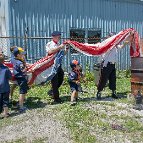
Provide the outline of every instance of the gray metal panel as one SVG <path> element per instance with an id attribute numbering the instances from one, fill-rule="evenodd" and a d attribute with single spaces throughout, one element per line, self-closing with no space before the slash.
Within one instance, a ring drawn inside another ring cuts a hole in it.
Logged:
<path id="1" fill-rule="evenodd" d="M 78 28 L 101 28 L 103 38 L 109 31 L 118 32 L 123 29 L 131 27 L 136 29 L 142 37 L 143 35 L 143 28 L 142 30 L 143 20 L 142 16 L 143 14 L 143 2 L 132 0 L 11 0 L 10 5 L 11 21 L 10 32 L 12 36 L 23 36 L 26 27 L 28 27 L 28 36 L 40 36 L 44 37 L 47 36 L 48 38 L 53 30 L 60 30 L 64 32 L 62 37 L 69 37 L 69 31 L 71 27 Z M 28 54 L 29 58 L 39 58 L 45 55 L 44 47 L 45 43 L 50 40 L 28 40 Z M 120 51 L 118 57 L 119 61 L 118 68 L 121 69 L 128 69 L 130 66 L 129 47 Z M 80 60 L 86 69 L 86 65 L 90 65 L 90 69 L 92 70 L 92 64 L 98 59 L 94 57 L 88 57 L 84 55 L 80 54 L 75 56 Z M 64 65 L 66 65 L 65 70 L 69 64 L 71 58 L 76 57 L 69 53 L 65 58 Z M 18 45 L 23 46 L 23 41 L 14 40 L 13 43 Z"/>
<path id="2" fill-rule="evenodd" d="M 9 34 L 9 10 L 8 12 L 9 8 L 8 9 L 9 5 L 8 0 L 0 0 L 0 36 L 8 36 Z M 4 53 L 4 54 L 8 55 L 9 53 L 8 46 L 9 48 L 9 41 L 6 39 L 0 39 L 0 50 L 2 49 Z"/>

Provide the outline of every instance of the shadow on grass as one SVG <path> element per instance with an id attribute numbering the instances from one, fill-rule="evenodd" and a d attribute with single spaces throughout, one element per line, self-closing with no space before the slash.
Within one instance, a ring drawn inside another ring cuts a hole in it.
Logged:
<path id="1" fill-rule="evenodd" d="M 28 97 L 26 101 L 26 107 L 29 109 L 43 108 L 48 104 L 43 102 L 42 103 L 41 98 L 35 97 Z M 18 110 L 18 102 L 16 101 L 12 101 L 12 103 L 10 103 L 10 108 L 13 110 Z"/>
<path id="2" fill-rule="evenodd" d="M 30 109 L 43 108 L 48 104 L 43 102 L 42 103 L 41 98 L 37 97 L 28 97 L 26 101 L 26 104 L 29 110 Z"/>
<path id="3" fill-rule="evenodd" d="M 60 97 L 63 102 L 69 102 L 71 97 L 69 96 L 71 95 L 65 95 Z"/>
<path id="4" fill-rule="evenodd" d="M 41 101 L 41 98 L 35 97 L 28 97 L 26 101 L 26 106 L 28 109 L 29 110 L 39 108 L 43 108 L 49 103 L 45 103 Z M 16 116 L 20 114 L 23 114 L 21 113 L 19 113 L 19 111 L 18 102 L 14 100 L 11 102 L 10 101 L 9 107 L 11 110 L 10 117 L 12 117 Z M 22 112 L 24 113 L 26 112 Z"/>
<path id="5" fill-rule="evenodd" d="M 127 98 L 128 92 L 118 92 L 117 95 L 119 98 L 119 99 L 123 98 Z"/>
<path id="6" fill-rule="evenodd" d="M 124 98 L 128 98 L 127 97 L 128 92 L 123 92 L 121 93 L 117 93 L 118 99 L 115 99 L 108 95 L 109 96 L 103 96 L 102 95 L 101 100 L 97 100 L 97 98 L 96 97 L 92 97 L 80 98 L 81 103 L 82 102 L 86 102 L 97 101 L 112 101 Z"/>

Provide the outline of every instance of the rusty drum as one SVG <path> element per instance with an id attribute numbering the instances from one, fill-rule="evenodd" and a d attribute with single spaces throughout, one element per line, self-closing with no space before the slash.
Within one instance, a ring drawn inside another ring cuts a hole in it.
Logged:
<path id="1" fill-rule="evenodd" d="M 131 59 L 131 91 L 133 94 L 138 91 L 143 91 L 143 57 L 134 57 L 132 58 Z"/>

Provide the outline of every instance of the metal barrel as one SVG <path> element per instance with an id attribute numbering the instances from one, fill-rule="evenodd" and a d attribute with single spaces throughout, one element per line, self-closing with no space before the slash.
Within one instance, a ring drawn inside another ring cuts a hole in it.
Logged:
<path id="1" fill-rule="evenodd" d="M 132 57 L 131 60 L 131 91 L 134 95 L 134 93 L 140 91 L 142 94 L 143 88 L 143 57 Z"/>

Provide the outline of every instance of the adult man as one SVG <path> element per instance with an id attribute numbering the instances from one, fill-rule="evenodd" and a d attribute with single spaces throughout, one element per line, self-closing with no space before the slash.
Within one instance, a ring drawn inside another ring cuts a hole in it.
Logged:
<path id="1" fill-rule="evenodd" d="M 117 61 L 117 57 L 118 49 L 120 49 L 124 47 L 124 46 L 128 44 L 128 41 L 125 41 L 122 45 L 118 45 L 106 53 L 102 55 L 102 62 L 103 66 L 101 70 L 101 74 L 99 82 L 97 88 L 98 91 L 96 95 L 97 99 L 100 100 L 101 98 L 101 92 L 105 86 L 108 80 L 109 80 L 109 89 L 112 90 L 112 97 L 116 99 L 119 97 L 116 94 L 116 70 L 115 65 Z M 110 33 L 108 37 L 114 36 L 113 35 L 113 33 Z"/>
<path id="2" fill-rule="evenodd" d="M 62 70 L 61 64 L 57 70 L 57 73 L 56 74 L 52 79 L 51 81 L 52 89 L 49 91 L 50 95 L 51 93 L 54 99 L 54 102 L 59 103 L 61 103 L 61 99 L 59 97 L 59 90 L 58 90 L 61 85 L 63 81 L 64 75 L 63 68 Z M 64 46 L 66 45 L 63 44 L 59 45 L 58 43 L 60 40 L 61 36 L 61 32 L 57 31 L 54 31 L 52 34 L 52 41 L 48 42 L 46 45 L 46 50 L 47 54 L 59 53 L 62 50 L 64 50 Z M 67 50 L 66 48 L 65 53 Z"/>

